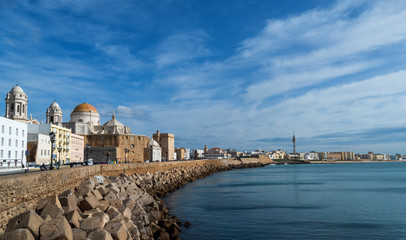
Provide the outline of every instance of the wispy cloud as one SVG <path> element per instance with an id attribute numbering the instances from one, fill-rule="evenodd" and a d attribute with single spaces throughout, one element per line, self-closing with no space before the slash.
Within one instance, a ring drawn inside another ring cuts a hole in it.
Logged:
<path id="1" fill-rule="evenodd" d="M 227 27 L 224 22 L 207 26 L 208 19 L 198 19 L 203 5 L 208 4 L 206 17 L 213 13 L 210 3 L 200 4 L 175 0 L 159 1 L 81 1 L 43 0 L 34 2 L 24 0 L 20 1 L 1 1 L 0 6 L 0 42 L 0 71 L 1 87 L 4 94 L 18 81 L 30 97 L 30 110 L 40 118 L 47 107 L 55 98 L 65 110 L 67 121 L 69 109 L 85 101 L 97 106 L 104 122 L 110 119 L 113 109 L 120 121 L 131 126 L 134 133 L 150 135 L 158 129 L 164 132 L 172 132 L 180 138 L 175 143 L 192 147 L 201 147 L 205 144 L 243 149 L 266 148 L 290 148 L 292 130 L 296 131 L 302 150 L 334 150 L 339 147 L 368 152 L 379 143 L 391 150 L 401 149 L 406 121 L 401 110 L 406 104 L 406 65 L 404 58 L 406 51 L 406 29 L 402 24 L 406 19 L 406 1 L 339 1 L 310 8 L 300 13 L 285 9 L 287 14 L 262 18 L 264 28 L 244 38 L 230 51 L 221 50 L 217 41 L 234 37 L 214 33 L 222 33 L 221 29 L 211 29 L 218 26 Z M 244 11 L 239 12 L 223 11 L 220 19 L 240 16 Z M 185 12 L 182 19 L 174 17 Z"/>

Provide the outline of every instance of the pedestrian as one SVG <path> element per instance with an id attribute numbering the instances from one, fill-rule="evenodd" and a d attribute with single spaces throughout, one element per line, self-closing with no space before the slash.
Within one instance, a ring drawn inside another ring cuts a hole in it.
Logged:
<path id="1" fill-rule="evenodd" d="M 46 171 L 47 169 L 44 163 L 43 163 L 40 168 L 41 171 Z"/>

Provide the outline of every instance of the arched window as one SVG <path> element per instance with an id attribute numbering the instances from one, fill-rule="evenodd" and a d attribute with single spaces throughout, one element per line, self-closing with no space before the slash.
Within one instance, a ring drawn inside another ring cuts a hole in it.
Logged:
<path id="1" fill-rule="evenodd" d="M 14 105 L 15 104 L 11 103 L 11 108 L 10 106 L 11 112 L 14 112 Z"/>
<path id="2" fill-rule="evenodd" d="M 22 112 L 20 110 L 20 105 L 17 105 L 17 113 L 18 113 Z"/>

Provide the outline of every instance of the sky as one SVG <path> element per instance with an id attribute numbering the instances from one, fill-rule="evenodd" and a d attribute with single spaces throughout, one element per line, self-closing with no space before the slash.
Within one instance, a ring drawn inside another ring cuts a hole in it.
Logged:
<path id="1" fill-rule="evenodd" d="M 86 102 L 96 107 L 101 116 L 101 123 L 108 122 L 114 110 L 118 120 L 132 129 L 132 133 L 151 137 L 155 131 L 175 133 L 175 146 L 191 148 L 216 147 L 243 150 L 263 149 L 268 150 L 282 149 L 292 152 L 292 133 L 296 135 L 296 150 L 300 152 L 313 151 L 344 151 L 386 153 L 406 153 L 406 8 L 406 1 L 320 0 L 221 0 L 0 0 L 0 93 L 4 96 L 18 83 L 29 97 L 28 112 L 36 119 L 44 121 L 46 109 L 55 99 L 64 111 L 64 121 L 69 121 L 70 112 L 80 103 Z M 5 101 L 1 100 L 0 113 L 4 115 Z"/>

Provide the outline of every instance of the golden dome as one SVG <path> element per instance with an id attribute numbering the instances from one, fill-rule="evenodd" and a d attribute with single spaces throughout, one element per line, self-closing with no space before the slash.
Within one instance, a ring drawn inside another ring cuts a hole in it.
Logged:
<path id="1" fill-rule="evenodd" d="M 74 112 L 89 112 L 89 111 L 94 113 L 98 113 L 95 107 L 87 103 L 84 103 L 77 105 L 73 111 Z"/>

